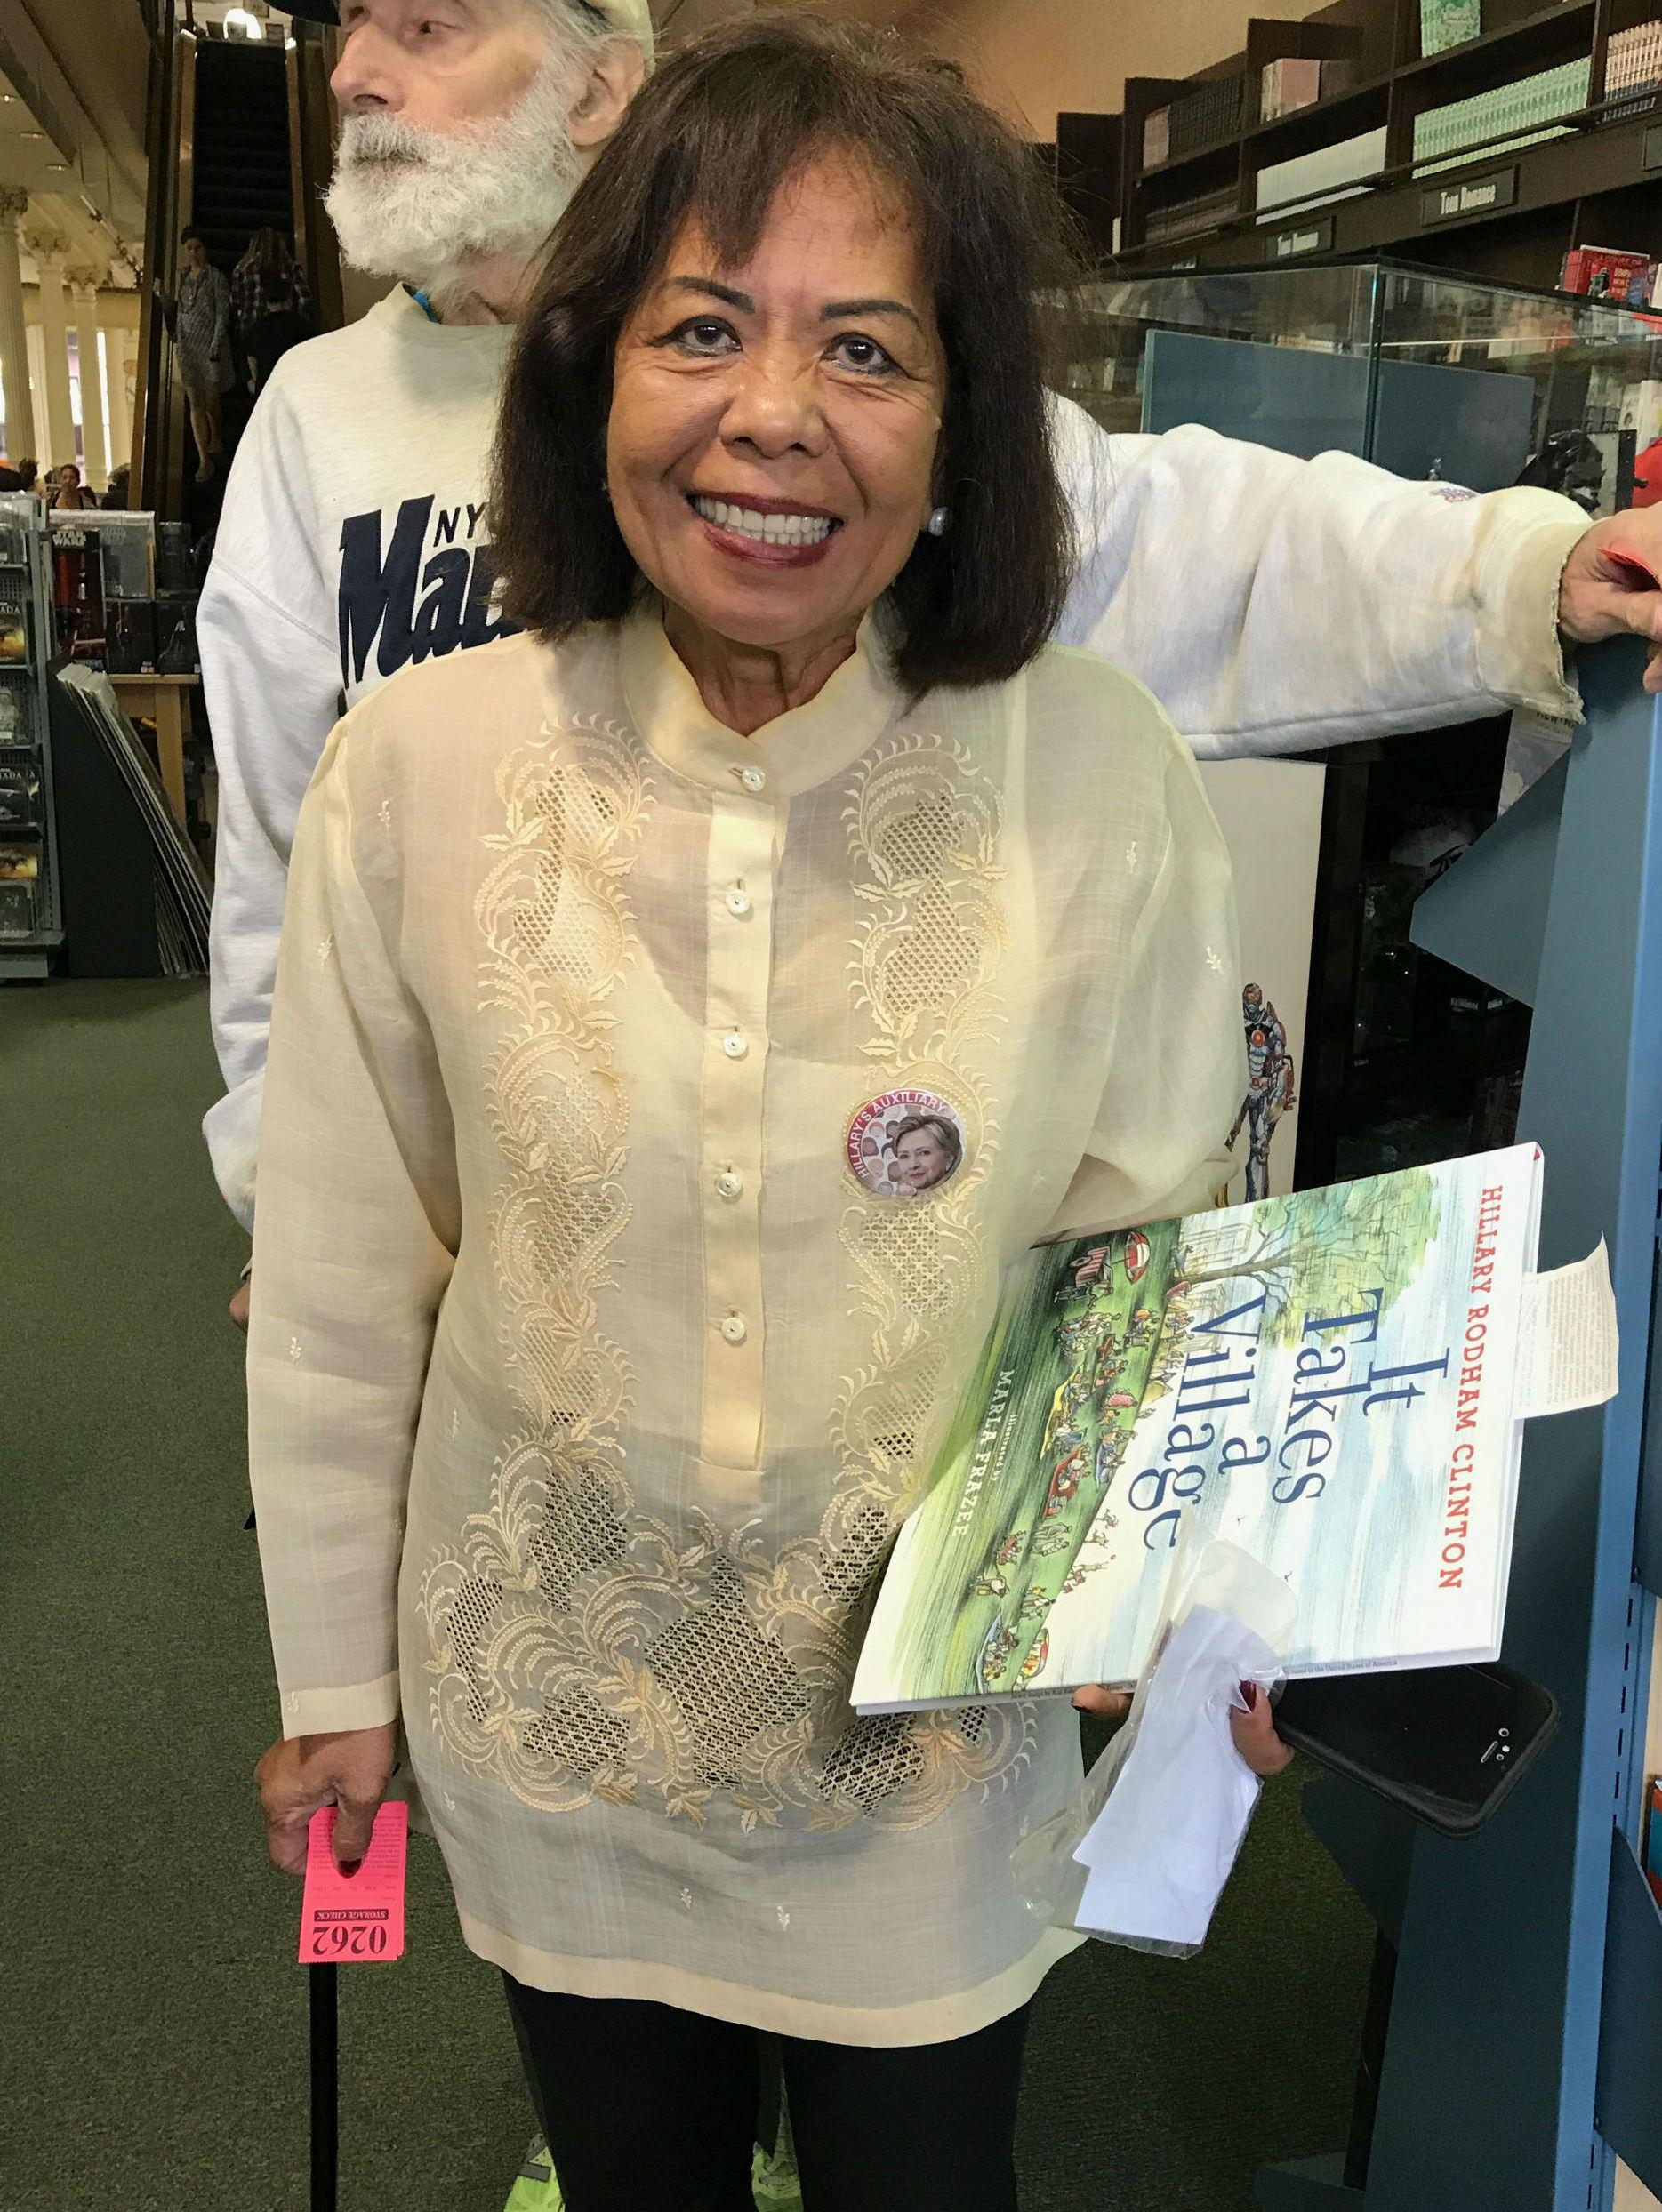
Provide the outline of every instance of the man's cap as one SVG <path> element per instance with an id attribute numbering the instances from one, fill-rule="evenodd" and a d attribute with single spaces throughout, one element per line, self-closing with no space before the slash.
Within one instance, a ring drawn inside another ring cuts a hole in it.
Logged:
<path id="1" fill-rule="evenodd" d="M 649 62 L 654 55 L 654 30 L 647 0 L 572 0 L 574 6 L 592 6 L 595 12 L 607 19 L 619 32 L 638 41 Z M 278 0 L 288 15 L 333 25 L 339 19 L 338 0 Z"/>

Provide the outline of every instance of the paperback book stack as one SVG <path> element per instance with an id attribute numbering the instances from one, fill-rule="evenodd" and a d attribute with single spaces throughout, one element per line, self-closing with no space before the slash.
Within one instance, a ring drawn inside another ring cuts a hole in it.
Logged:
<path id="1" fill-rule="evenodd" d="M 1325 62 L 1313 59 L 1287 57 L 1265 64 L 1260 76 L 1260 120 L 1266 123 L 1311 106 L 1345 88 L 1352 68 L 1346 61 Z"/>
<path id="2" fill-rule="evenodd" d="M 1238 188 L 1232 182 L 1229 187 L 1147 211 L 1144 233 L 1149 243 L 1180 239 L 1210 230 L 1238 212 Z"/>
<path id="3" fill-rule="evenodd" d="M 1174 159 L 1229 140 L 1240 130 L 1244 82 L 1239 76 L 1204 81 L 1171 103 L 1169 109 L 1169 157 Z"/>
<path id="4" fill-rule="evenodd" d="M 1592 58 L 1587 56 L 1492 90 L 1425 111 L 1414 119 L 1413 157 L 1417 175 L 1460 165 L 1465 148 L 1481 147 L 1484 158 L 1496 157 L 1564 132 L 1559 119 L 1587 106 Z"/>
<path id="5" fill-rule="evenodd" d="M 1607 119 L 1614 121 L 1646 111 L 1651 106 L 1655 92 L 1662 79 L 1662 20 L 1653 20 L 1611 34 L 1607 51 L 1605 83 L 1606 100 L 1629 91 L 1644 96 L 1620 101 L 1607 110 Z"/>

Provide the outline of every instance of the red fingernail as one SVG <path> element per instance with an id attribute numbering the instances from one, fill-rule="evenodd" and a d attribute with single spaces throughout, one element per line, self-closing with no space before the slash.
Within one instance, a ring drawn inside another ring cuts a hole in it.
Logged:
<path id="1" fill-rule="evenodd" d="M 1242 1682 L 1239 1687 L 1248 1711 L 1255 1711 L 1257 1706 L 1259 1692 L 1257 1684 L 1252 1682 Z"/>

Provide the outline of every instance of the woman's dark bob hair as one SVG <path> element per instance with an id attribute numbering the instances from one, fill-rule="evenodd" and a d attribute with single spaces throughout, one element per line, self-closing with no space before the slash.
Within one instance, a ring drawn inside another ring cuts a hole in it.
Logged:
<path id="1" fill-rule="evenodd" d="M 931 687 L 1003 681 L 1025 666 L 1056 626 L 1070 580 L 1073 530 L 1053 459 L 1039 301 L 1078 276 L 1062 211 L 1028 148 L 966 89 L 955 69 L 907 52 L 892 35 L 792 15 L 744 19 L 690 43 L 646 84 L 571 202 L 512 354 L 497 441 L 492 505 L 494 554 L 510 615 L 550 642 L 586 622 L 622 618 L 643 586 L 606 496 L 606 433 L 617 337 L 688 219 L 697 220 L 728 270 L 753 252 L 779 188 L 821 153 L 851 156 L 912 214 L 944 349 L 947 386 L 935 493 L 951 513 L 944 537 L 921 536 L 889 592 L 887 640 L 897 679 L 915 698 Z"/>

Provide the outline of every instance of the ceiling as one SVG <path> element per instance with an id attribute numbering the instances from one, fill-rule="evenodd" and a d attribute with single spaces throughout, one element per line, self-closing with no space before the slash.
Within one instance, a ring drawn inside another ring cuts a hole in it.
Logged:
<path id="1" fill-rule="evenodd" d="M 149 48 L 136 0 L 0 0 L 0 188 L 20 188 L 32 195 L 25 231 L 63 239 L 80 265 L 99 268 L 114 261 L 116 282 L 133 282 L 143 244 L 147 165 L 143 148 Z"/>

